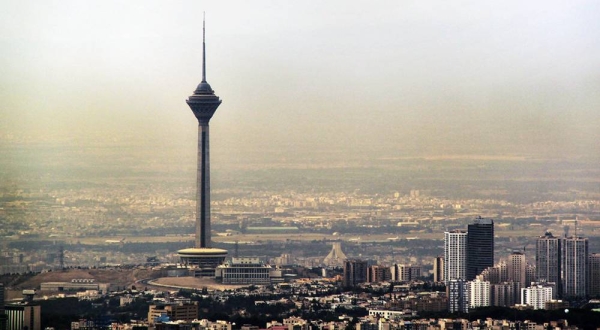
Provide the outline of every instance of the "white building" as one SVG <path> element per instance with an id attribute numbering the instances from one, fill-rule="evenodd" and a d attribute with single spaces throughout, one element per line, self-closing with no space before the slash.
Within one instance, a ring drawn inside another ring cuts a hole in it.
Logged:
<path id="1" fill-rule="evenodd" d="M 469 307 L 472 308 L 485 307 L 490 306 L 490 282 L 478 279 L 468 282 L 468 291 L 469 301 L 468 299 Z"/>
<path id="2" fill-rule="evenodd" d="M 258 258 L 238 258 L 234 257 L 232 259 L 217 267 L 215 273 L 217 279 L 222 279 L 222 283 L 227 284 L 249 284 L 266 285 L 271 284 L 271 271 L 273 270 L 271 266 L 267 265 Z"/>
<path id="3" fill-rule="evenodd" d="M 444 274 L 446 283 L 453 279 L 466 279 L 467 260 L 467 232 L 462 230 L 453 230 L 455 231 L 445 232 L 444 249 Z"/>
<path id="4" fill-rule="evenodd" d="M 521 304 L 532 306 L 535 309 L 545 309 L 545 302 L 552 300 L 553 291 L 553 287 L 550 285 L 534 285 L 534 286 L 526 288 L 521 289 Z"/>

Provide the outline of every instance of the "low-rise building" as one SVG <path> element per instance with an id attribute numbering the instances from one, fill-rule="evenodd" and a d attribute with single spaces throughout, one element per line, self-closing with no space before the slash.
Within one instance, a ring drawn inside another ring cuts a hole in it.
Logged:
<path id="1" fill-rule="evenodd" d="M 260 258 L 251 258 L 247 257 L 239 258 L 234 257 L 232 259 L 217 267 L 215 273 L 217 279 L 221 279 L 223 284 L 251 284 L 266 285 L 271 284 L 270 274 L 273 269 L 270 265 L 266 265 Z"/>
<path id="2" fill-rule="evenodd" d="M 175 321 L 192 321 L 198 318 L 198 307 L 197 303 L 181 303 L 177 304 L 172 304 L 150 305 L 148 315 L 148 324 L 154 324 L 154 320 L 158 317 L 164 316 L 168 316 L 170 320 Z"/>

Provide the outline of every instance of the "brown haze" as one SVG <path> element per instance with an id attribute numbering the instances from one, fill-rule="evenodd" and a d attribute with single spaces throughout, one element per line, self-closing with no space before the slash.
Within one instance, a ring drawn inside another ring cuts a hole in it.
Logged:
<path id="1" fill-rule="evenodd" d="M 600 159 L 600 20 L 600 4 L 595 1 L 428 1 L 334 1 L 326 4 L 316 1 L 239 1 L 220 4 L 198 1 L 30 1 L 6 3 L 0 16 L 0 141 L 11 170 L 17 170 L 21 161 L 30 164 L 61 156 L 41 148 L 58 148 L 66 160 L 94 152 L 114 158 L 114 165 L 125 159 L 144 165 L 164 162 L 194 167 L 196 121 L 185 102 L 201 79 L 201 11 L 207 11 L 208 81 L 224 101 L 211 122 L 211 144 L 214 168 L 233 166 L 343 166 L 414 157 L 504 159 L 589 159 L 590 163 Z"/>

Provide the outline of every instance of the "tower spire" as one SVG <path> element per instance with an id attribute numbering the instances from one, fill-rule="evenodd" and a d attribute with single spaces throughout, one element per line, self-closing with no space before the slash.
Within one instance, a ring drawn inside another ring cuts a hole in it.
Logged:
<path id="1" fill-rule="evenodd" d="M 203 12 L 203 58 L 202 77 L 202 82 L 206 82 L 206 54 L 205 47 L 206 49 L 205 42 L 205 12 Z"/>

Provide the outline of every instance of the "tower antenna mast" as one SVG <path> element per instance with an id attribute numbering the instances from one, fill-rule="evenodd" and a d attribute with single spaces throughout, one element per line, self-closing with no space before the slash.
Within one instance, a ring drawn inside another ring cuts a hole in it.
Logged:
<path id="1" fill-rule="evenodd" d="M 206 50 L 205 43 L 205 12 L 203 12 L 203 58 L 202 77 L 202 82 L 206 82 L 206 53 L 205 48 Z"/>

